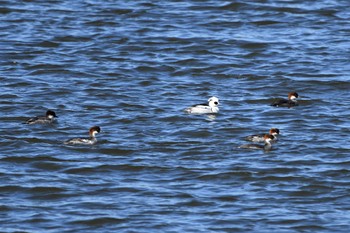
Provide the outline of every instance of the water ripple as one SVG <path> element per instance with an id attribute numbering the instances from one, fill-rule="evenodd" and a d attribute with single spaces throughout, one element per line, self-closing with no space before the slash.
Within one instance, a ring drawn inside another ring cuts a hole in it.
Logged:
<path id="1" fill-rule="evenodd" d="M 0 168 L 2 201 L 0 207 L 2 214 L 1 231 L 9 232 L 119 232 L 348 232 L 349 166 L 349 75 L 350 68 L 346 53 L 349 49 L 348 2 L 342 0 L 310 2 L 296 0 L 284 1 L 235 2 L 201 1 L 141 1 L 131 2 L 79 1 L 25 1 L 21 2 L 3 1 L 0 10 L 1 46 L 0 101 L 1 111 Z M 282 133 L 270 152 L 243 150 L 237 147 L 245 143 L 244 136 L 256 133 L 267 133 L 270 127 L 278 127 Z M 188 106 L 206 101 L 211 96 L 220 97 L 220 113 L 216 115 L 187 115 L 183 110 Z M 95 146 L 67 146 L 62 143 L 70 137 L 87 137 L 89 127 L 100 124 L 102 131 Z M 57 124 L 49 126 L 21 124 L 30 117 L 45 114 L 47 109 L 53 109 L 59 117 Z M 286 98 L 289 91 L 297 91 L 300 95 L 300 106 L 293 108 L 273 108 L 269 105 L 276 99 Z"/>

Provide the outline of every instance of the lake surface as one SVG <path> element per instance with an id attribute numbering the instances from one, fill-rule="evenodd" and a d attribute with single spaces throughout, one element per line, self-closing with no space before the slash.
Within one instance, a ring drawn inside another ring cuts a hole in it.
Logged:
<path id="1" fill-rule="evenodd" d="M 100 0 L 52 1 L 17 1 L 3 0 L 0 7 L 0 147 L 0 232 L 148 232 L 264 232 L 268 233 L 311 232 L 350 232 L 350 62 L 350 0 L 306 1 L 302 0 L 216 1 L 104 1 Z M 281 134 L 270 152 L 239 149 L 246 135 L 268 132 L 271 127 L 279 127 Z M 213 95 L 220 99 L 220 112 L 216 115 L 188 115 L 182 110 L 191 105 L 204 102 Z M 98 124 L 102 130 L 95 146 L 67 146 L 62 142 L 72 137 L 87 136 L 88 128 Z M 22 125 L 28 117 L 45 114 L 47 109 L 53 109 L 59 117 L 55 125 Z M 299 106 L 294 108 L 274 108 L 269 106 L 275 99 L 286 98 L 289 91 L 297 91 L 300 96 Z"/>

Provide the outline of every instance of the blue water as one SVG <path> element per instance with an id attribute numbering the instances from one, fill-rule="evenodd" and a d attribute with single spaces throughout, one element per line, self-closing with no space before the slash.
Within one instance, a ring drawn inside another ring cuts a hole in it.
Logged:
<path id="1" fill-rule="evenodd" d="M 350 2 L 345 0 L 300 1 L 135 1 L 5 1 L 0 5 L 0 147 L 0 232 L 7 232 L 277 232 L 349 232 L 350 212 L 350 152 L 349 130 L 350 48 Z M 245 135 L 268 132 L 271 127 L 278 127 L 282 133 L 270 152 L 239 149 Z M 187 115 L 183 110 L 190 105 L 205 102 L 211 95 L 220 98 L 220 112 L 216 115 Z M 67 146 L 62 143 L 72 137 L 88 136 L 88 128 L 98 124 L 102 130 L 95 146 Z M 54 125 L 29 125 L 21 124 L 30 117 L 45 114 L 47 109 L 53 109 L 59 117 Z M 299 106 L 292 108 L 274 108 L 269 105 L 278 98 L 286 98 L 289 91 L 296 91 L 300 94 Z"/>

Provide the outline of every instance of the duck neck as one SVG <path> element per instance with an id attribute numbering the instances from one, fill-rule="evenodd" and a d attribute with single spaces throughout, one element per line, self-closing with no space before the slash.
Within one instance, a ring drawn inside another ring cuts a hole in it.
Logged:
<path id="1" fill-rule="evenodd" d="M 270 141 L 265 141 L 264 150 L 270 150 L 272 147 L 272 145 Z"/>
<path id="2" fill-rule="evenodd" d="M 212 108 L 211 106 L 211 110 L 213 113 L 217 113 L 219 111 L 218 107 L 214 106 Z"/>
<path id="3" fill-rule="evenodd" d="M 95 138 L 96 132 L 91 132 L 90 135 L 90 139 L 95 139 L 96 141 L 96 136 Z"/>

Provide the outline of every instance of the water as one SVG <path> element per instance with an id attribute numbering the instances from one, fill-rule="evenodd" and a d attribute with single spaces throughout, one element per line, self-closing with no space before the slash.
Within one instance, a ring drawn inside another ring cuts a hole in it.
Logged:
<path id="1" fill-rule="evenodd" d="M 344 0 L 298 1 L 128 1 L 5 1 L 0 6 L 1 50 L 0 95 L 1 145 L 0 168 L 0 226 L 1 232 L 277 232 L 348 232 L 350 217 L 349 99 L 350 1 Z M 254 133 L 267 132 L 270 127 L 278 127 L 282 134 L 271 152 L 242 150 L 237 147 L 245 142 L 242 137 Z M 183 109 L 193 104 L 204 102 L 213 94 L 221 99 L 220 113 L 216 116 L 195 116 L 184 114 Z M 62 142 L 68 138 L 87 135 L 88 127 L 100 125 L 103 132 L 98 135 L 98 144 L 94 146 L 65 146 Z M 22 125 L 28 117 L 44 114 L 47 109 L 53 109 L 59 117 L 58 123 L 52 126 Z M 297 91 L 301 97 L 299 107 L 289 109 L 273 108 L 268 105 L 276 99 L 285 97 L 289 91 Z"/>

